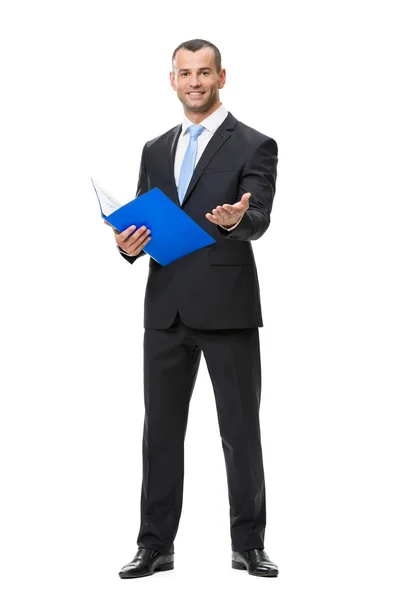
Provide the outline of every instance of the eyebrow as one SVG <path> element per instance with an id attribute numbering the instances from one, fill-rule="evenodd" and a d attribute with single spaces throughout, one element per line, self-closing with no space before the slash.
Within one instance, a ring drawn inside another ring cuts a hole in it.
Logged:
<path id="1" fill-rule="evenodd" d="M 211 68 L 209 67 L 205 67 L 197 69 L 198 71 L 202 71 L 206 70 L 211 71 Z M 178 70 L 179 73 L 183 71 L 189 71 L 192 69 L 188 68 L 183 68 Z"/>

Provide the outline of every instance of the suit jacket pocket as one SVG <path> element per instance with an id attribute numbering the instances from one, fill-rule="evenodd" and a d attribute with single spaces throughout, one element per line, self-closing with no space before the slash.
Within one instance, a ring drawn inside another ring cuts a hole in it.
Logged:
<path id="1" fill-rule="evenodd" d="M 211 265 L 228 266 L 232 266 L 236 265 L 240 266 L 245 265 L 254 265 L 254 258 L 250 255 L 244 255 L 240 253 L 225 253 L 209 252 L 209 261 Z"/>

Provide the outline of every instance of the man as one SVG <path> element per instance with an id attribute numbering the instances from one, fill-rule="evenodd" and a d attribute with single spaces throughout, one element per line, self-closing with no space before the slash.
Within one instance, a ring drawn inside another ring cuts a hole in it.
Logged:
<path id="1" fill-rule="evenodd" d="M 183 123 L 144 145 L 141 160 L 137 196 L 157 186 L 214 238 L 216 243 L 185 256 L 164 267 L 150 257 L 144 308 L 144 384 L 145 414 L 143 438 L 143 475 L 141 497 L 141 522 L 136 556 L 119 573 L 121 578 L 138 577 L 173 568 L 175 538 L 181 514 L 184 470 L 184 445 L 189 405 L 203 351 L 214 389 L 228 481 L 233 568 L 247 570 L 251 575 L 278 576 L 278 569 L 263 550 L 266 520 L 265 491 L 259 416 L 261 385 L 261 371 L 258 327 L 263 327 L 257 273 L 251 242 L 261 237 L 269 226 L 277 172 L 277 145 L 274 140 L 236 120 L 220 101 L 219 90 L 225 86 L 226 72 L 222 67 L 219 49 L 206 40 L 191 40 L 180 45 L 173 53 L 170 82 L 184 108 Z M 152 234 L 148 229 L 133 226 L 122 232 L 113 231 L 121 255 L 131 263 L 143 255 Z M 210 539 L 209 560 L 220 564 L 219 552 Z"/>

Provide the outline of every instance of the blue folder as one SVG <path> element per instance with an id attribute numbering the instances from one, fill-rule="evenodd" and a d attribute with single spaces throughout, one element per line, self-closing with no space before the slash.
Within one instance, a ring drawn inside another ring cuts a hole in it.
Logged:
<path id="1" fill-rule="evenodd" d="M 180 258 L 197 250 L 215 243 L 215 239 L 211 236 L 158 188 L 154 188 L 122 206 L 107 216 L 103 214 L 101 203 L 95 185 L 92 181 L 100 206 L 101 213 L 104 219 L 120 232 L 125 230 L 132 225 L 136 226 L 135 232 L 143 225 L 151 230 L 151 239 L 143 250 L 159 263 L 164 266 Z"/>

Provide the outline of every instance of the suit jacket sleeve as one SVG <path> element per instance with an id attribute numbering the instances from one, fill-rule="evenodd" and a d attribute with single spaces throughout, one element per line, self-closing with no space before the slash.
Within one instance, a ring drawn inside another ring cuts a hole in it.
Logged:
<path id="1" fill-rule="evenodd" d="M 147 182 L 146 163 L 145 157 L 146 147 L 146 143 L 143 148 L 142 153 L 139 171 L 139 175 L 136 194 L 136 197 L 145 193 L 149 191 Z M 142 256 L 146 255 L 143 249 L 137 256 L 130 256 L 117 246 L 121 255 L 129 262 L 132 263 Z"/>
<path id="2" fill-rule="evenodd" d="M 270 137 L 260 143 L 249 157 L 243 169 L 239 185 L 238 196 L 238 202 L 244 193 L 250 192 L 249 207 L 239 224 L 231 232 L 217 225 L 220 233 L 228 239 L 243 241 L 257 240 L 264 234 L 270 223 L 270 215 L 276 186 L 278 155 L 278 149 L 276 141 Z"/>

